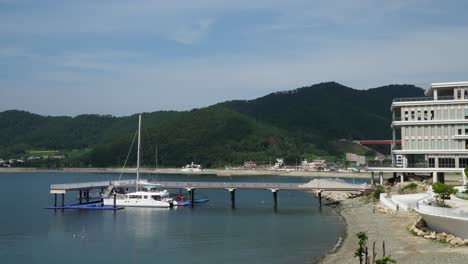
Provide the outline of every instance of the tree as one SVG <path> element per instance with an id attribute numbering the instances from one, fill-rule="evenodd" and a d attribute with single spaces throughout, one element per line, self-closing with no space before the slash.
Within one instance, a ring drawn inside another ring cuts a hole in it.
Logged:
<path id="1" fill-rule="evenodd" d="M 444 206 L 445 206 L 445 199 L 446 199 L 451 196 L 449 195 L 455 194 L 459 191 L 454 188 L 454 187 L 440 182 L 436 182 L 432 184 L 432 186 L 433 192 L 437 194 L 437 197 L 439 205 Z"/>
<path id="2" fill-rule="evenodd" d="M 360 264 L 364 263 L 363 262 L 364 255 L 366 254 L 367 250 L 367 246 L 368 237 L 366 232 L 360 232 L 356 234 L 358 238 L 359 241 L 358 242 L 359 247 L 358 248 L 355 252 L 354 257 L 359 257 Z M 367 260 L 366 258 L 366 262 L 367 264 Z"/>

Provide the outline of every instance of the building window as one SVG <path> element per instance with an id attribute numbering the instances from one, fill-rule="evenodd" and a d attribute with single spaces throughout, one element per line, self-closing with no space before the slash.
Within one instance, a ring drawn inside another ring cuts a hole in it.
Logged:
<path id="1" fill-rule="evenodd" d="M 430 116 L 430 120 L 433 120 L 434 118 L 434 110 L 431 110 L 430 114 L 431 112 Z"/>
<path id="2" fill-rule="evenodd" d="M 458 135 L 462 135 L 462 129 L 458 129 Z"/>
<path id="3" fill-rule="evenodd" d="M 430 168 L 434 168 L 435 166 L 435 159 L 433 158 L 429 158 L 428 161 L 428 167 Z"/>
<path id="4" fill-rule="evenodd" d="M 439 163 L 439 165 L 438 163 L 439 168 L 454 168 L 455 166 L 455 159 L 453 158 L 440 158 L 438 159 Z"/>
<path id="5" fill-rule="evenodd" d="M 403 120 L 408 121 L 409 116 L 408 115 L 408 111 L 405 111 L 404 113 L 404 117 L 405 119 Z"/>
<path id="6" fill-rule="evenodd" d="M 460 168 L 464 168 L 468 167 L 468 158 L 459 158 L 459 166 Z"/>
<path id="7" fill-rule="evenodd" d="M 465 89 L 464 92 L 464 99 L 468 99 L 468 90 Z"/>
<path id="8" fill-rule="evenodd" d="M 461 90 L 457 90 L 457 99 L 461 99 Z"/>
<path id="9" fill-rule="evenodd" d="M 464 119 L 468 119 L 468 109 L 464 109 Z"/>
<path id="10" fill-rule="evenodd" d="M 413 111 L 411 111 L 411 120 L 415 120 L 415 112 Z"/>

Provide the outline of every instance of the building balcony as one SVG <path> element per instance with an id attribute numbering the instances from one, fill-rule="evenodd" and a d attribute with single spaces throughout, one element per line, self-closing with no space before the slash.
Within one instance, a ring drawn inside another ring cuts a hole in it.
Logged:
<path id="1" fill-rule="evenodd" d="M 448 104 L 453 105 L 462 104 L 466 104 L 468 103 L 468 99 L 455 99 L 454 96 L 440 96 L 436 99 L 433 98 L 435 97 L 426 96 L 428 97 L 414 97 L 398 98 L 394 98 L 392 103 L 391 106 L 391 111 L 393 111 L 396 107 L 411 106 L 419 106 L 442 105 L 446 105 Z"/>
<path id="2" fill-rule="evenodd" d="M 422 101 L 432 101 L 449 100 L 454 100 L 454 97 L 452 96 L 440 96 L 436 99 L 438 100 L 434 100 L 434 97 L 430 96 L 426 96 L 428 97 L 411 97 L 399 98 L 395 98 L 394 97 L 393 102 L 403 102 Z"/>
<path id="3" fill-rule="evenodd" d="M 401 120 L 401 118 L 395 118 L 392 123 L 391 125 L 392 127 L 396 126 L 400 126 L 421 125 L 441 125 L 460 124 L 458 125 L 464 124 L 468 124 L 468 119 L 447 119 L 443 120 L 439 119 L 425 120 Z"/>

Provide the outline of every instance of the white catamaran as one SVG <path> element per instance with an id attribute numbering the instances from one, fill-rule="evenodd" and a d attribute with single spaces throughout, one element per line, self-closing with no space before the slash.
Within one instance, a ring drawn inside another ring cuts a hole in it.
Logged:
<path id="1" fill-rule="evenodd" d="M 123 193 L 117 193 L 118 190 L 115 187 L 112 194 L 110 191 L 108 196 L 103 198 L 103 203 L 110 206 L 114 205 L 114 193 L 115 195 L 115 206 L 134 207 L 160 207 L 165 208 L 172 207 L 178 203 L 172 198 L 170 198 L 168 190 L 161 190 L 159 185 L 155 184 L 150 184 L 144 181 L 140 181 L 139 177 L 140 157 L 140 147 L 141 117 L 139 114 L 138 136 L 137 162 L 136 173 L 136 177 L 135 192 Z M 140 184 L 143 185 L 140 191 Z"/>

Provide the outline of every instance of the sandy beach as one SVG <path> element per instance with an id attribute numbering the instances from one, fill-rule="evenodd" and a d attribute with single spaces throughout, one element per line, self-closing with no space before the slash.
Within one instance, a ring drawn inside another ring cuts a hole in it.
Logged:
<path id="1" fill-rule="evenodd" d="M 467 263 L 468 257 L 468 247 L 451 246 L 448 244 L 434 241 L 415 236 L 406 229 L 420 217 L 415 213 L 400 211 L 393 215 L 385 214 L 377 210 L 373 213 L 373 204 L 365 202 L 363 197 L 344 201 L 341 206 L 341 214 L 347 225 L 347 232 L 343 241 L 336 251 L 324 257 L 319 263 L 329 264 L 336 263 L 359 263 L 358 259 L 354 257 L 354 252 L 357 248 L 357 242 L 356 233 L 363 231 L 367 232 L 369 237 L 368 247 L 370 252 L 372 252 L 372 243 L 376 240 L 376 251 L 377 257 L 382 257 L 382 240 L 385 240 L 386 248 L 386 254 L 395 258 L 399 264 L 408 264 Z"/>

